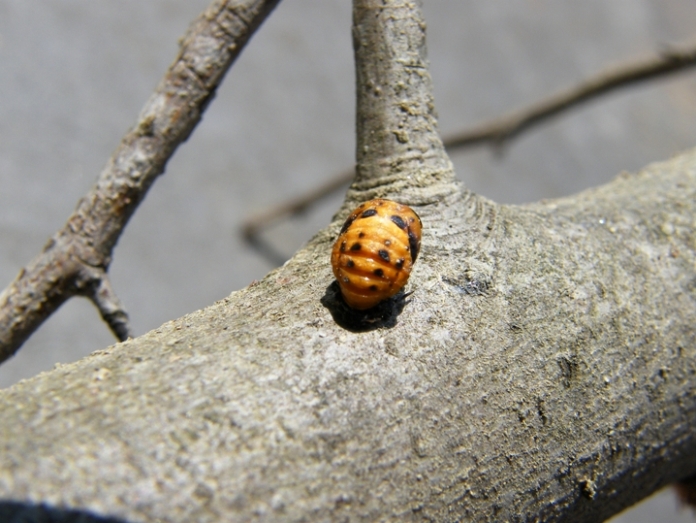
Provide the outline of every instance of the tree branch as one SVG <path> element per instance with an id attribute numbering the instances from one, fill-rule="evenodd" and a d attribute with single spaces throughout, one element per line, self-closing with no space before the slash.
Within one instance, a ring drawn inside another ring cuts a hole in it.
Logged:
<path id="1" fill-rule="evenodd" d="M 61 304 L 74 295 L 84 295 L 92 299 L 118 339 L 122 340 L 130 335 L 126 314 L 106 277 L 113 249 L 128 221 L 154 181 L 164 170 L 167 162 L 181 142 L 185 141 L 201 118 L 224 75 L 252 35 L 279 0 L 215 0 L 191 26 L 182 40 L 179 54 L 144 107 L 135 125 L 124 137 L 89 193 L 81 199 L 64 227 L 55 234 L 44 249 L 0 295 L 0 361 L 4 361 L 15 353 L 23 343 Z"/>
<path id="2" fill-rule="evenodd" d="M 607 70 L 575 86 L 560 92 L 526 108 L 448 138 L 445 145 L 449 148 L 455 148 L 486 144 L 490 144 L 499 147 L 526 131 L 567 110 L 616 90 L 642 82 L 659 78 L 696 66 L 696 47 L 690 46 L 682 49 L 671 48 L 656 57 L 622 65 Z"/>
<path id="3" fill-rule="evenodd" d="M 119 340 L 124 340 L 131 336 L 131 334 L 128 323 L 128 317 L 126 312 L 118 297 L 115 293 L 107 274 L 103 272 L 96 281 L 97 283 L 93 288 L 90 297 L 98 309 L 103 319 L 115 334 Z"/>
<path id="4" fill-rule="evenodd" d="M 696 473 L 696 331 L 693 320 L 696 310 L 696 150 L 570 198 L 520 206 L 498 205 L 450 186 L 443 159 L 391 142 L 366 151 L 355 193 L 400 188 L 420 205 L 424 226 L 422 249 L 408 286 L 413 293 L 404 308 L 358 332 L 343 329 L 333 317 L 341 313 L 333 293 L 329 255 L 340 221 L 319 233 L 287 263 L 260 281 L 205 309 L 166 324 L 149 333 L 0 391 L 0 498 L 95 512 L 134 521 L 483 521 L 601 521 L 666 484 Z M 414 13 L 387 17 L 380 42 L 410 37 L 409 28 L 423 26 L 417 3 L 408 2 Z M 385 44 L 373 49 L 386 65 L 400 56 Z M 403 164 L 425 165 L 409 179 Z M 416 117 L 414 137 L 424 128 Z"/>
<path id="5" fill-rule="evenodd" d="M 395 193 L 407 204 L 431 203 L 443 196 L 458 191 L 454 178 L 453 168 L 445 151 L 437 129 L 431 81 L 425 50 L 425 23 L 418 9 L 412 2 L 367 0 L 355 0 L 353 12 L 353 38 L 355 55 L 357 108 L 356 113 L 356 177 L 347 197 L 344 211 L 358 202 Z M 420 187 L 418 199 L 414 200 L 409 191 L 416 187 Z M 428 187 L 430 194 L 424 198 Z"/>
<path id="6" fill-rule="evenodd" d="M 425 221 L 423 249 L 410 280 L 411 301 L 392 325 L 378 323 L 368 332 L 347 332 L 333 320 L 329 252 L 338 224 L 320 233 L 290 261 L 259 282 L 215 304 L 144 335 L 0 391 L 0 498 L 42 501 L 53 506 L 79 508 L 134 521 L 335 521 L 339 520 L 601 521 L 661 487 L 696 472 L 696 395 L 695 266 L 696 150 L 571 198 L 518 207 L 482 203 L 474 215 L 465 199 L 452 197 Z"/>

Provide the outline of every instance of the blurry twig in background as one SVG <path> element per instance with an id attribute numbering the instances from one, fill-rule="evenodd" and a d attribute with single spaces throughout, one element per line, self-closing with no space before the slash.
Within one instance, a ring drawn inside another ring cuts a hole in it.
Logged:
<path id="1" fill-rule="evenodd" d="M 282 265 L 288 258 L 279 252 L 272 245 L 261 237 L 262 231 L 284 217 L 291 217 L 302 213 L 317 202 L 346 186 L 352 181 L 354 174 L 353 168 L 342 173 L 326 183 L 296 198 L 282 203 L 252 217 L 243 224 L 242 229 L 243 236 L 247 243 L 273 265 Z"/>
<path id="2" fill-rule="evenodd" d="M 645 81 L 655 79 L 696 66 L 696 46 L 680 48 L 671 47 L 654 58 L 623 64 L 605 71 L 573 87 L 555 94 L 537 103 L 444 139 L 444 145 L 450 151 L 461 148 L 483 145 L 489 145 L 499 149 L 524 132 L 563 112 L 615 90 Z M 286 259 L 260 236 L 263 231 L 281 219 L 302 213 L 314 204 L 351 182 L 354 175 L 354 168 L 340 174 L 330 181 L 305 194 L 282 203 L 252 217 L 243 224 L 241 230 L 246 241 L 264 257 L 274 264 L 283 263 Z"/>
<path id="3" fill-rule="evenodd" d="M 603 72 L 569 89 L 562 91 L 526 108 L 450 137 L 446 142 L 447 147 L 456 148 L 484 144 L 489 144 L 500 147 L 523 132 L 543 122 L 560 113 L 619 88 L 623 88 L 644 81 L 654 79 L 674 73 L 696 65 L 696 46 L 682 49 L 671 48 L 661 53 L 658 57 L 621 65 Z"/>

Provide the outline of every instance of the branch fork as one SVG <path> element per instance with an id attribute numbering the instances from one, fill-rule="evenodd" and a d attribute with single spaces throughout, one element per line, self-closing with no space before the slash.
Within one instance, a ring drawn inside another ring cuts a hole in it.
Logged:
<path id="1" fill-rule="evenodd" d="M 97 306 L 103 318 L 120 341 L 131 335 L 128 317 L 107 276 L 107 270 L 115 245 L 137 207 L 180 143 L 186 140 L 201 118 L 226 72 L 255 31 L 280 0 L 215 0 L 193 23 L 182 40 L 179 54 L 142 110 L 135 125 L 123 138 L 90 192 L 79 201 L 76 209 L 63 228 L 51 239 L 46 247 L 0 295 L 0 363 L 12 356 L 32 333 L 65 301 L 75 295 L 87 296 Z"/>

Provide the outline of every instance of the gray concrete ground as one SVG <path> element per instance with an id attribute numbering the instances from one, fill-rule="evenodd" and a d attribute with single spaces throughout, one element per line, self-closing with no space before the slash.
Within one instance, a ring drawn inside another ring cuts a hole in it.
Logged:
<path id="1" fill-rule="evenodd" d="M 353 163 L 353 75 L 349 0 L 285 0 L 256 36 L 228 76 L 198 129 L 178 152 L 133 219 L 116 250 L 111 272 L 115 287 L 128 308 L 137 335 L 216 300 L 264 275 L 273 265 L 244 244 L 237 230 L 246 216 L 309 190 Z M 209 0 L 53 0 L 0 0 L 0 285 L 4 287 L 65 220 L 80 196 L 86 192 L 177 51 L 176 39 Z M 445 135 L 524 105 L 610 65 L 649 54 L 672 44 L 695 39 L 696 3 L 690 0 L 586 0 L 578 3 L 553 0 L 511 0 L 504 2 L 425 0 L 431 62 L 442 131 Z M 474 190 L 498 201 L 516 203 L 566 195 L 607 181 L 623 170 L 631 171 L 696 145 L 696 73 L 610 96 L 517 140 L 500 159 L 486 149 L 453 154 L 458 175 Z M 73 299 L 52 317 L 0 371 L 0 387 L 77 358 L 114 342 L 89 302 Z M 266 234 L 280 251 L 290 254 L 328 221 L 342 195 L 335 195 L 302 218 L 287 221 Z M 621 523 L 693 521 L 689 513 L 678 509 L 670 492 L 664 492 L 614 520 Z"/>

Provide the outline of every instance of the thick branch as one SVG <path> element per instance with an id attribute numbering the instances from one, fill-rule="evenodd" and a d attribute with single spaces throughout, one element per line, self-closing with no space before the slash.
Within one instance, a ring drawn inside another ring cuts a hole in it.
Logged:
<path id="1" fill-rule="evenodd" d="M 473 215 L 467 200 L 455 197 L 421 210 L 425 229 L 423 249 L 408 287 L 414 293 L 401 315 L 354 333 L 336 324 L 328 254 L 338 223 L 318 236 L 292 260 L 260 282 L 204 310 L 166 324 L 151 333 L 0 391 L 0 497 L 17 500 L 42 500 L 55 506 L 82 508 L 135 521 L 339 521 L 345 519 L 373 521 L 600 521 L 663 485 L 695 473 L 696 395 L 695 264 L 696 150 L 688 154 L 572 198 L 522 207 L 499 206 L 483 202 Z"/>
<path id="2" fill-rule="evenodd" d="M 128 336 L 127 317 L 107 282 L 103 280 L 110 262 L 112 250 L 129 219 L 180 143 L 186 139 L 200 119 L 225 73 L 256 29 L 275 6 L 279 0 L 215 0 L 192 25 L 182 41 L 180 53 L 143 109 L 136 124 L 126 135 L 108 162 L 92 190 L 81 200 L 63 228 L 55 234 L 42 253 L 34 259 L 0 295 L 0 361 L 9 358 L 36 329 L 65 301 L 75 294 L 83 294 L 93 299 L 97 305 L 103 304 L 92 291 L 96 288 L 109 289 L 110 303 L 105 305 L 109 312 L 100 306 L 100 311 L 120 339 Z"/>

